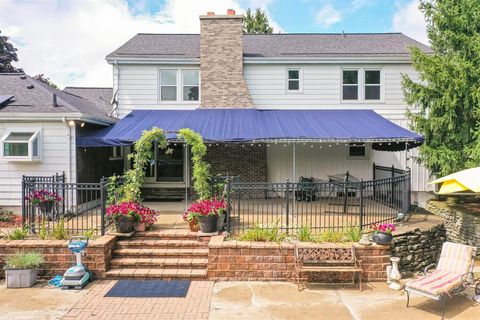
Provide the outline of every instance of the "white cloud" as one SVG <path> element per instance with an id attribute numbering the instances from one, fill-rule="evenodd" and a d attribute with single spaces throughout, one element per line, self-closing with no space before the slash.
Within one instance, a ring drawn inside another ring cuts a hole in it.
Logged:
<path id="1" fill-rule="evenodd" d="M 326 28 L 340 21 L 341 19 L 341 13 L 337 10 L 330 4 L 326 4 L 318 11 L 317 12 L 315 16 L 315 21 L 320 25 Z"/>
<path id="2" fill-rule="evenodd" d="M 422 14 L 418 7 L 418 0 L 412 0 L 405 3 L 397 3 L 397 10 L 393 16 L 392 29 L 397 32 L 401 32 L 425 44 L 428 44 L 428 40 L 426 30 L 426 23 Z"/>
<path id="3" fill-rule="evenodd" d="M 126 0 L 77 0 L 61 1 L 53 0 L 31 1 L 0 0 L 0 29 L 3 35 L 9 36 L 18 50 L 19 62 L 17 66 L 22 67 L 30 75 L 44 73 L 60 86 L 112 86 L 112 67 L 105 62 L 105 56 L 117 48 L 137 33 L 141 32 L 160 33 L 199 33 L 199 15 L 211 11 L 223 14 L 229 8 L 237 9 L 238 13 L 244 12 L 238 0 L 168 0 L 158 13 L 152 14 L 145 12 L 145 2 L 140 2 L 132 8 L 128 7 Z M 278 30 L 278 24 L 271 20 L 272 26 Z M 266 7 L 271 2 L 264 0 L 261 3 Z"/>

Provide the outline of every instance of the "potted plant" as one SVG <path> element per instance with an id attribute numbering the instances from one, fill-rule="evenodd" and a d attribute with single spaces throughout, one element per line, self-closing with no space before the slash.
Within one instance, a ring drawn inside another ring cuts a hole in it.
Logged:
<path id="1" fill-rule="evenodd" d="M 385 223 L 383 224 L 378 224 L 380 225 L 375 224 L 371 227 L 373 231 L 372 238 L 373 241 L 378 244 L 383 245 L 389 244 L 393 241 L 393 237 L 392 233 L 396 231 L 396 228 L 394 224 L 389 223 Z"/>
<path id="2" fill-rule="evenodd" d="M 113 204 L 109 205 L 106 209 L 106 215 L 115 222 L 115 228 L 118 233 L 129 233 L 133 231 L 133 226 L 135 221 L 139 219 L 138 216 L 138 210 L 140 205 L 136 202 L 130 201 L 126 201 L 119 204 Z"/>
<path id="3" fill-rule="evenodd" d="M 18 252 L 14 254 L 7 257 L 5 267 L 5 273 L 7 288 L 27 288 L 32 286 L 36 283 L 37 279 L 37 269 L 44 261 L 43 257 L 40 253 L 32 251 L 33 252 Z"/>
<path id="4" fill-rule="evenodd" d="M 191 214 L 195 216 L 198 221 L 200 226 L 200 230 L 204 233 L 212 233 L 217 231 L 217 227 L 219 216 L 226 208 L 226 204 L 223 199 L 219 200 L 214 198 L 208 199 L 200 200 L 192 204 L 186 213 L 187 215 Z"/>
<path id="5" fill-rule="evenodd" d="M 134 229 L 138 232 L 142 232 L 152 225 L 157 221 L 157 217 L 158 213 L 154 210 L 150 208 L 141 205 L 138 207 L 137 216 L 137 221 L 134 225 Z"/>
<path id="6" fill-rule="evenodd" d="M 183 220 L 188 222 L 190 231 L 195 232 L 199 231 L 199 227 L 198 220 L 194 212 L 189 212 L 188 210 L 184 212 L 183 216 Z"/>
<path id="7" fill-rule="evenodd" d="M 51 218 L 50 215 L 53 209 L 55 204 L 56 204 L 62 200 L 62 198 L 54 192 L 44 189 L 40 190 L 35 190 L 29 194 L 25 197 L 33 206 L 38 206 L 43 214 L 45 214 Z"/>

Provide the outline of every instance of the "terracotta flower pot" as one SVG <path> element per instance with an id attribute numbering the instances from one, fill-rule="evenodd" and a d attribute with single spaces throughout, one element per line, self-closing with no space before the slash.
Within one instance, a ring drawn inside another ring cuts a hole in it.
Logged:
<path id="1" fill-rule="evenodd" d="M 201 231 L 204 233 L 212 233 L 217 231 L 217 229 L 218 215 L 209 215 L 207 216 L 199 216 L 198 219 Z"/>
<path id="2" fill-rule="evenodd" d="M 134 230 L 137 232 L 144 232 L 146 229 L 146 224 L 144 223 L 135 223 L 134 226 Z"/>
<path id="3" fill-rule="evenodd" d="M 133 231 L 134 221 L 133 217 L 131 216 L 119 216 L 115 221 L 116 232 L 121 233 L 129 233 Z"/>
<path id="4" fill-rule="evenodd" d="M 392 234 L 378 231 L 372 235 L 372 240 L 377 244 L 384 245 L 389 244 L 392 242 L 393 238 Z"/>
<path id="5" fill-rule="evenodd" d="M 198 232 L 199 230 L 199 225 L 197 220 L 195 219 L 190 221 L 189 222 L 189 227 L 190 231 L 194 232 Z"/>

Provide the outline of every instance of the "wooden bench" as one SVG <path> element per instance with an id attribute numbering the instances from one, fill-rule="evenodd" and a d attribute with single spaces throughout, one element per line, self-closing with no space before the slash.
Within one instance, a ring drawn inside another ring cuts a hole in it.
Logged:
<path id="1" fill-rule="evenodd" d="M 296 280 L 299 290 L 301 290 L 300 279 L 302 273 L 353 273 L 353 285 L 355 281 L 356 274 L 359 274 L 359 289 L 362 290 L 362 274 L 361 261 L 356 258 L 354 246 L 350 247 L 323 247 L 308 245 L 304 245 L 298 244 L 295 248 L 295 258 Z"/>

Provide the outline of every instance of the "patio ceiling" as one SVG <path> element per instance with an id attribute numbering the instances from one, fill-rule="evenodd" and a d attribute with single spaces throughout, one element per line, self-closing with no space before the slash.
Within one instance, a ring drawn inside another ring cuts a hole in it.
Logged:
<path id="1" fill-rule="evenodd" d="M 80 136 L 77 140 L 77 145 L 86 147 L 97 146 L 114 146 L 129 145 L 139 139 L 143 131 L 156 127 L 161 128 L 169 133 L 167 137 L 172 140 L 176 140 L 176 132 L 182 128 L 189 128 L 200 133 L 206 142 L 240 143 L 245 142 L 263 142 L 280 141 L 284 142 L 357 143 L 372 143 L 374 150 L 399 151 L 419 146 L 423 141 L 423 137 L 399 126 L 388 120 L 371 110 L 276 110 L 240 109 L 197 109 L 195 110 L 135 110 L 112 126 Z"/>

